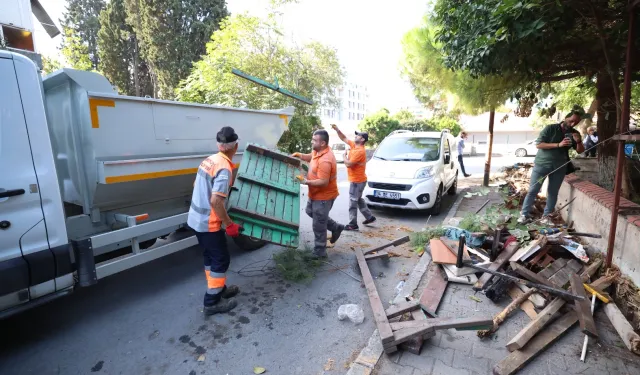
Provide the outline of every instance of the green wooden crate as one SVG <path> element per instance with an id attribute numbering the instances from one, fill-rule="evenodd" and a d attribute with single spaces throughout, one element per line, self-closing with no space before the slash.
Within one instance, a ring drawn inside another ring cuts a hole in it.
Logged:
<path id="1" fill-rule="evenodd" d="M 299 244 L 300 200 L 300 182 L 294 177 L 300 173 L 301 161 L 286 154 L 266 149 L 254 144 L 248 144 L 246 148 L 228 200 L 227 208 L 230 218 L 245 229 L 241 234 L 257 239 L 284 246 L 296 248 Z"/>

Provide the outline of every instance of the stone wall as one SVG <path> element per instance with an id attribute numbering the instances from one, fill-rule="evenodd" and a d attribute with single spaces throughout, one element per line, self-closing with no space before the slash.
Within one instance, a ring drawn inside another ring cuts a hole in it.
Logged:
<path id="1" fill-rule="evenodd" d="M 561 206 L 567 203 L 572 198 L 577 197 L 574 202 L 562 211 L 562 215 L 566 222 L 573 222 L 573 226 L 577 232 L 596 233 L 602 235 L 601 239 L 588 238 L 584 237 L 584 241 L 589 244 L 592 249 L 606 254 L 610 226 L 611 212 L 614 198 L 612 193 L 590 182 L 582 180 L 573 174 L 566 176 L 559 193 L 557 206 Z M 619 267 L 623 273 L 631 278 L 636 285 L 640 285 L 640 215 L 639 211 L 632 215 L 623 216 L 619 215 L 614 246 L 613 263 Z M 636 208 L 640 209 L 638 205 L 626 199 L 620 198 L 620 207 Z"/>

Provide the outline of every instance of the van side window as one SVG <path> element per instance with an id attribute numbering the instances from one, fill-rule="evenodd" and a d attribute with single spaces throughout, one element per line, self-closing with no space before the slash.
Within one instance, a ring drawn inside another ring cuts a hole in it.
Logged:
<path id="1" fill-rule="evenodd" d="M 445 137 L 444 148 L 444 156 L 445 160 L 449 159 L 450 161 L 450 144 L 448 139 L 446 138 Z"/>

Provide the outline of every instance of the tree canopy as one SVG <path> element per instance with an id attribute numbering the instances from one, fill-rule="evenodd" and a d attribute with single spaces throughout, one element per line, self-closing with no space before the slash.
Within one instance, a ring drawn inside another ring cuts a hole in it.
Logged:
<path id="1" fill-rule="evenodd" d="M 230 17 L 222 22 L 219 30 L 214 32 L 202 60 L 195 63 L 193 71 L 181 84 L 176 93 L 178 100 L 257 109 L 272 109 L 292 106 L 296 108 L 295 115 L 279 143 L 279 149 L 288 152 L 301 151 L 306 152 L 310 150 L 310 141 L 313 130 L 320 127 L 320 121 L 317 115 L 320 105 L 334 106 L 338 104 L 335 91 L 343 82 L 343 72 L 334 49 L 317 42 L 312 42 L 300 45 L 285 39 L 282 32 L 273 17 L 262 19 L 244 14 L 239 14 Z M 315 105 L 308 105 L 231 74 L 232 67 L 267 81 L 278 81 L 280 87 L 313 100 Z"/>
<path id="2" fill-rule="evenodd" d="M 68 0 L 65 12 L 61 21 L 63 38 L 61 49 L 62 53 L 70 66 L 73 68 L 83 70 L 99 70 L 98 37 L 98 32 L 100 28 L 99 14 L 105 8 L 106 4 L 104 0 Z"/>

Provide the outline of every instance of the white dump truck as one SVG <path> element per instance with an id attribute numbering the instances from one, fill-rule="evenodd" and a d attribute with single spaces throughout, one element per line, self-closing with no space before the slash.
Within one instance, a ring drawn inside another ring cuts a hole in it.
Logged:
<path id="1" fill-rule="evenodd" d="M 274 149 L 293 114 L 293 107 L 277 110 L 263 111 L 168 101 L 118 95 L 106 78 L 96 73 L 66 69 L 55 72 L 42 79 L 34 63 L 22 55 L 0 50 L 0 318 L 69 293 L 77 287 L 90 286 L 105 277 L 195 245 L 197 241 L 188 231 L 174 240 L 155 241 L 185 227 L 195 174 L 201 161 L 217 151 L 215 135 L 222 126 L 232 126 L 239 135 L 241 145 L 236 163 L 241 160 L 244 145 L 250 142 Z M 239 245 L 252 249 L 260 247 L 261 241 L 240 236 Z"/>

